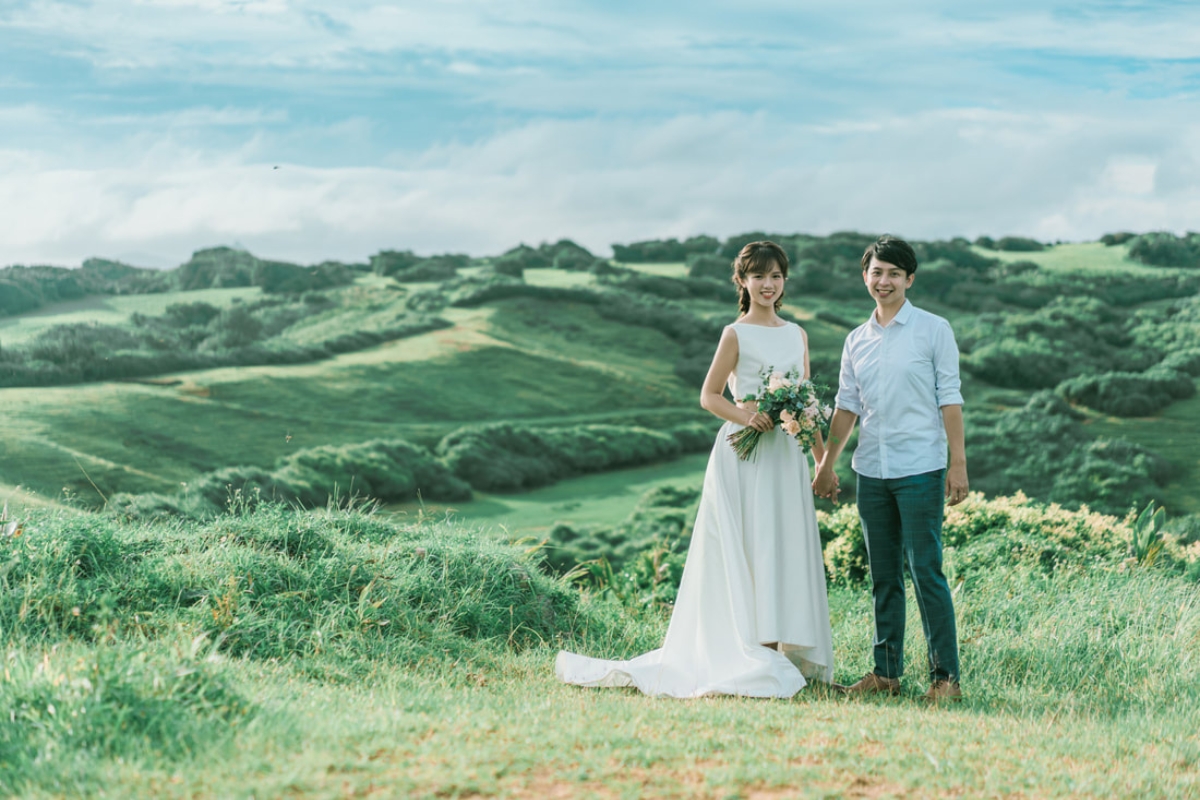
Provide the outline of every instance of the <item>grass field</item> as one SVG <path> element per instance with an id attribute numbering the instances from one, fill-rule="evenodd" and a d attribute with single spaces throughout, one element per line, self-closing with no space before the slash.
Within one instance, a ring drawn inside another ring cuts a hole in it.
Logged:
<path id="1" fill-rule="evenodd" d="M 701 484 L 709 455 L 705 453 L 689 455 L 668 463 L 600 473 L 567 479 L 551 486 L 512 495 L 477 493 L 473 500 L 457 504 L 409 503 L 387 505 L 384 512 L 414 519 L 423 515 L 432 518 L 448 517 L 501 530 L 506 538 L 543 537 L 558 521 L 569 521 L 573 524 L 614 526 L 626 518 L 640 497 L 649 490 L 662 486 L 693 487 Z"/>
<path id="2" fill-rule="evenodd" d="M 648 698 L 627 690 L 586 690 L 558 685 L 552 674 L 557 647 L 622 658 L 659 646 L 668 618 L 654 609 L 634 613 L 583 598 L 570 607 L 564 588 L 530 570 L 529 553 L 495 543 L 497 532 L 426 523 L 393 529 L 351 511 L 294 516 L 266 510 L 185 528 L 124 527 L 86 517 L 33 513 L 24 537 L 3 544 L 42 579 L 31 583 L 4 573 L 0 625 L 7 655 L 0 696 L 12 713 L 0 736 L 0 786 L 22 797 L 94 796 L 176 798 L 227 797 L 832 797 L 1181 798 L 1200 792 L 1200 739 L 1193 720 L 1200 697 L 1200 597 L 1180 576 L 1106 561 L 1059 573 L 1003 565 L 970 576 L 956 591 L 966 699 L 949 707 L 927 707 L 917 697 L 924 688 L 920 623 L 910 596 L 905 691 L 899 698 L 851 701 L 814 686 L 789 699 L 705 698 L 685 701 Z M 830 599 L 837 681 L 851 681 L 866 670 L 872 634 L 870 600 L 864 587 L 832 586 Z M 564 603 L 550 626 L 531 633 L 509 615 Z M 79 571 L 63 549 L 76 547 L 80 526 L 99 548 Z M 71 603 L 98 620 L 99 637 L 72 628 Z M 225 626 L 227 639 L 197 637 Z M 483 622 L 498 633 L 472 633 Z"/>
<path id="3" fill-rule="evenodd" d="M 310 364 L 216 369 L 164 376 L 150 381 L 0 391 L 0 481 L 53 499 L 64 489 L 91 505 L 116 492 L 170 492 L 202 472 L 237 464 L 266 466 L 299 448 L 409 436 L 429 445 L 462 424 L 503 419 L 572 423 L 585 421 L 628 422 L 631 415 L 696 414 L 694 391 L 685 389 L 670 369 L 679 346 L 652 330 L 604 325 L 589 307 L 547 305 L 531 315 L 529 303 L 504 302 L 488 308 L 446 311 L 456 326 Z M 373 315 L 392 315 L 395 298 L 374 287 L 354 287 L 364 295 L 347 312 L 369 323 Z M 317 317 L 310 327 L 345 324 Z"/>
<path id="4" fill-rule="evenodd" d="M 206 303 L 218 307 L 225 307 L 237 301 L 249 301 L 259 299 L 263 294 L 258 287 L 244 287 L 113 296 L 92 296 L 76 301 L 49 305 L 32 312 L 13 317 L 0 317 L 0 344 L 11 345 L 24 341 L 51 327 L 58 325 L 84 323 L 117 324 L 125 322 L 134 312 L 154 317 L 160 315 L 171 305 L 182 303 Z"/>
<path id="5" fill-rule="evenodd" d="M 1170 404 L 1159 416 L 1152 418 L 1135 418 L 1095 417 L 1088 423 L 1094 433 L 1112 438 L 1122 437 L 1142 444 L 1167 458 L 1176 470 L 1176 474 L 1163 491 L 1163 504 L 1177 513 L 1200 514 L 1200 496 L 1195 489 L 1200 483 L 1200 452 L 1196 445 L 1200 438 L 1200 395 Z"/>
<path id="6" fill-rule="evenodd" d="M 1112 274 L 1116 273 L 1153 275 L 1174 274 L 1181 270 L 1149 266 L 1128 258 L 1128 245 L 1107 246 L 1099 242 L 1058 244 L 1041 251 L 1030 252 L 996 251 L 975 247 L 976 252 L 985 257 L 998 259 L 1006 263 L 1021 261 L 1030 261 L 1047 270 L 1068 273 Z"/>

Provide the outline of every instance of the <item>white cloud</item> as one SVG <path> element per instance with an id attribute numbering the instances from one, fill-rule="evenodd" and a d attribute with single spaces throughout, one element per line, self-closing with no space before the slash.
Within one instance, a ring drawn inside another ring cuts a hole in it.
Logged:
<path id="1" fill-rule="evenodd" d="M 86 256 L 154 252 L 177 264 L 196 248 L 237 240 L 266 255 L 306 261 L 362 258 L 383 246 L 493 253 L 517 242 L 570 236 L 604 252 L 613 241 L 704 232 L 890 230 L 917 236 L 1026 234 L 1049 238 L 1092 238 L 1109 230 L 1196 227 L 1200 129 L 1193 121 L 1197 69 L 1179 56 L 1200 47 L 1200 7 L 1086 0 L 1054 6 L 1027 0 L 996 4 L 865 2 L 846 8 L 766 0 L 637 6 L 550 2 L 322 3 L 315 0 L 143 0 L 39 0 L 0 10 L 0 46 L 15 45 L 14 74 L 0 137 L 0 262 L 78 262 Z M 44 58 L 63 66 L 61 83 L 40 66 Z"/>
<path id="2" fill-rule="evenodd" d="M 136 164 L 100 169 L 49 169 L 38 155 L 10 155 L 0 179 L 0 263 L 79 263 L 85 256 L 157 251 L 180 263 L 195 249 L 236 240 L 264 255 L 310 263 L 327 258 L 361 260 L 381 248 L 497 253 L 518 243 L 570 237 L 602 253 L 614 242 L 702 233 L 724 236 L 750 230 L 826 233 L 837 229 L 888 230 L 919 238 L 1018 233 L 1046 239 L 1090 239 L 1117 229 L 1186 229 L 1200 214 L 1200 200 L 1192 184 L 1164 186 L 1154 176 L 1164 169 L 1199 169 L 1195 158 L 1178 162 L 1198 128 L 1184 126 L 1134 145 L 1136 130 L 1118 118 L 1045 117 L 965 110 L 889 118 L 882 127 L 849 125 L 837 132 L 781 122 L 765 114 L 724 113 L 682 116 L 649 126 L 631 120 L 534 122 L 471 145 L 439 146 L 395 168 L 321 168 L 263 163 L 250 154 L 222 157 L 161 147 Z"/>

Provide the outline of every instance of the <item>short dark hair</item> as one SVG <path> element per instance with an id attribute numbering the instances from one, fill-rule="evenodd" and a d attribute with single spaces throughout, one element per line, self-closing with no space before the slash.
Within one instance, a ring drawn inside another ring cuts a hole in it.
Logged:
<path id="1" fill-rule="evenodd" d="M 864 272 L 868 269 L 873 257 L 879 261 L 891 264 L 904 270 L 909 277 L 917 271 L 918 263 L 915 252 L 911 246 L 904 240 L 894 236 L 885 234 L 867 247 L 862 257 L 862 268 Z"/>
<path id="2" fill-rule="evenodd" d="M 765 274 L 773 264 L 778 266 L 786 280 L 789 270 L 789 260 L 785 250 L 779 245 L 771 241 L 748 242 L 741 250 L 732 265 L 732 280 L 739 288 L 739 305 L 742 314 L 749 312 L 751 303 L 749 294 L 739 283 L 750 274 Z M 781 291 L 775 303 L 776 312 L 781 306 L 785 292 Z"/>

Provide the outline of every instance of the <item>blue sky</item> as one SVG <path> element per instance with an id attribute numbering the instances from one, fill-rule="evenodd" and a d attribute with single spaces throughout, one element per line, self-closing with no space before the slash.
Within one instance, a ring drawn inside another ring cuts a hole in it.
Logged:
<path id="1" fill-rule="evenodd" d="M 0 0 L 0 263 L 75 264 L 94 254 L 157 267 L 178 264 L 197 248 L 231 243 L 265 256 L 301 261 L 362 260 L 382 248 L 489 254 L 526 242 L 570 237 L 602 254 L 614 242 L 702 233 L 892 231 L 918 238 L 1018 234 L 1050 240 L 1091 240 L 1110 230 L 1200 229 L 1200 8 L 1187 2 L 771 2 L 383 2 L 288 0 Z"/>

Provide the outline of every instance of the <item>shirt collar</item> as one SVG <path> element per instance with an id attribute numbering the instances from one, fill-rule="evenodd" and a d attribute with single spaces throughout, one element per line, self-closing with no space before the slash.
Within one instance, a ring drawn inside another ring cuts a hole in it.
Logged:
<path id="1" fill-rule="evenodd" d="M 911 302 L 906 298 L 904 304 L 893 319 L 893 323 L 904 325 L 910 320 L 914 312 L 914 307 Z M 885 326 L 881 325 L 878 321 L 873 310 L 870 315 L 869 321 L 874 328 L 882 330 Z"/>

